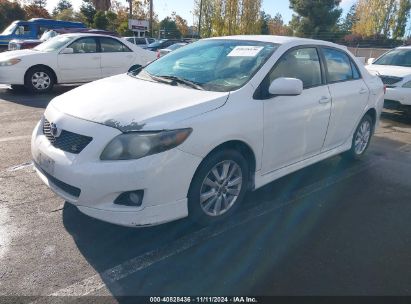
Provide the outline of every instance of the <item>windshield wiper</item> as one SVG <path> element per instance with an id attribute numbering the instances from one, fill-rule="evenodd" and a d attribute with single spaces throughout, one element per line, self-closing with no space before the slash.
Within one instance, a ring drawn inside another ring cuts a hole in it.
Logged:
<path id="1" fill-rule="evenodd" d="M 192 88 L 199 90 L 204 90 L 204 89 L 200 84 L 183 78 L 176 76 L 166 75 L 162 75 L 158 76 L 150 75 L 153 79 L 159 80 L 161 81 L 162 79 L 164 83 L 164 79 L 169 80 L 171 80 L 171 82 L 166 82 L 170 84 L 177 83 L 183 84 Z"/>

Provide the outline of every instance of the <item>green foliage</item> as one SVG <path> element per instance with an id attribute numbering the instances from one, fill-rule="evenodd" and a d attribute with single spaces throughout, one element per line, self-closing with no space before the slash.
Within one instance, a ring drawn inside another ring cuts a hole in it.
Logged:
<path id="1" fill-rule="evenodd" d="M 162 35 L 163 38 L 179 38 L 181 37 L 181 33 L 178 29 L 176 22 L 170 17 L 165 17 L 160 23 L 160 30 L 161 30 L 163 34 Z"/>
<path id="2" fill-rule="evenodd" d="M 25 12 L 18 2 L 12 2 L 5 0 L 0 0 L 0 32 L 1 32 L 12 22 L 16 20 L 24 20 L 26 17 Z"/>
<path id="3" fill-rule="evenodd" d="M 97 12 L 94 17 L 93 22 L 93 26 L 97 29 L 108 30 L 109 20 L 106 15 L 105 12 L 101 11 L 97 11 Z"/>
<path id="4" fill-rule="evenodd" d="M 65 10 L 70 9 L 72 9 L 72 2 L 71 4 L 70 0 L 59 0 L 59 1 L 53 11 L 53 15 L 55 15 L 59 14 Z"/>
<path id="5" fill-rule="evenodd" d="M 90 0 L 83 0 L 82 4 L 80 8 L 80 12 L 85 18 L 86 24 L 89 26 L 93 26 L 94 20 L 96 13 L 97 12 L 92 3 Z"/>
<path id="6" fill-rule="evenodd" d="M 395 19 L 393 27 L 393 39 L 403 38 L 405 34 L 405 32 L 406 26 L 410 16 L 411 4 L 411 0 L 400 0 L 399 7 L 396 18 Z"/>
<path id="7" fill-rule="evenodd" d="M 334 40 L 333 33 L 337 32 L 337 22 L 341 15 L 342 11 L 339 7 L 340 0 L 320 0 L 312 1 L 302 0 L 290 0 L 290 7 L 298 14 L 293 16 L 292 20 L 290 24 L 295 34 L 300 37 L 305 37 L 321 39 Z"/>

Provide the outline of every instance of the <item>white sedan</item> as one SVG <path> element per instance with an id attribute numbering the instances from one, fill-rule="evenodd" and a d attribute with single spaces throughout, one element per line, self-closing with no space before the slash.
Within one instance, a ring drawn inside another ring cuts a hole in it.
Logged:
<path id="1" fill-rule="evenodd" d="M 57 36 L 39 45 L 33 49 L 5 52 L 0 54 L 0 84 L 10 84 L 14 88 L 24 86 L 32 92 L 41 93 L 50 91 L 55 84 L 83 83 L 126 72 L 139 66 L 143 66 L 156 59 L 156 53 L 142 49 L 124 40 L 111 36 L 92 34 L 80 34 L 76 33 Z"/>
<path id="2" fill-rule="evenodd" d="M 290 37 L 266 36 L 233 36 L 202 40 L 179 49 L 141 69 L 81 86 L 52 100 L 32 134 L 32 154 L 38 175 L 58 195 L 77 206 L 81 212 L 108 222 L 130 226 L 154 225 L 189 216 L 193 219 L 206 224 L 224 220 L 240 205 L 247 191 L 257 189 L 287 174 L 343 152 L 349 157 L 357 159 L 364 156 L 379 120 L 384 98 L 384 87 L 379 77 L 373 76 L 344 48 L 328 42 Z"/>
<path id="3" fill-rule="evenodd" d="M 371 72 L 376 72 L 381 78 L 383 82 L 387 87 L 385 99 L 389 101 L 393 101 L 403 106 L 406 106 L 411 114 L 411 46 L 399 47 L 384 54 L 375 61 L 372 57 L 369 61 L 371 63 L 365 67 Z"/>

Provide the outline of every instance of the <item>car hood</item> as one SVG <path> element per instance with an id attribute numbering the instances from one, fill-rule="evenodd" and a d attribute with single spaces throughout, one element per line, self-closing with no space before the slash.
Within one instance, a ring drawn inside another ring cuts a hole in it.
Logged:
<path id="1" fill-rule="evenodd" d="M 176 86 L 137 79 L 126 74 L 122 74 L 90 83 L 77 88 L 55 98 L 49 105 L 66 114 L 82 119 L 102 124 L 119 129 L 123 132 L 127 132 L 143 130 L 160 130 L 170 128 L 172 124 L 215 109 L 224 105 L 230 93 L 222 92 L 213 92 L 197 90 L 180 86 Z"/>
<path id="2" fill-rule="evenodd" d="M 377 72 L 381 75 L 392 76 L 401 77 L 405 77 L 411 75 L 411 67 L 406 67 L 387 65 L 381 65 L 371 64 L 373 65 L 368 65 L 366 66 L 367 70 L 375 72 Z"/>
<path id="3" fill-rule="evenodd" d="M 33 55 L 36 55 L 42 52 L 31 50 L 33 49 L 23 49 L 25 50 L 21 50 L 9 51 L 0 53 L 0 61 L 9 59 L 14 58 L 20 58 Z"/>

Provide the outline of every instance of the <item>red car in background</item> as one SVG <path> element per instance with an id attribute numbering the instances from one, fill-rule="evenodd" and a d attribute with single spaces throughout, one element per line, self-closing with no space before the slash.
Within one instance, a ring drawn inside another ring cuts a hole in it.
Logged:
<path id="1" fill-rule="evenodd" d="M 119 37 L 117 33 L 109 31 L 96 29 L 82 28 L 63 28 L 59 29 L 55 29 L 44 32 L 40 39 L 31 39 L 23 40 L 15 39 L 10 41 L 8 47 L 9 52 L 13 50 L 28 49 L 33 48 L 38 45 L 46 41 L 51 38 L 61 34 L 76 33 L 84 33 L 101 34 Z"/>

